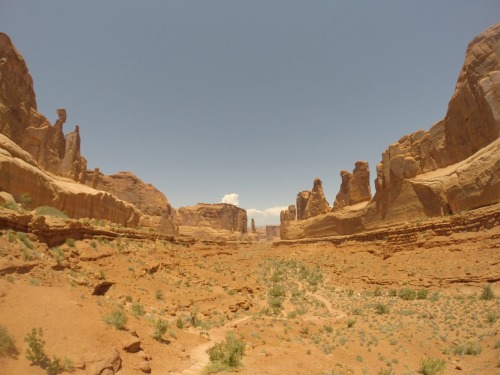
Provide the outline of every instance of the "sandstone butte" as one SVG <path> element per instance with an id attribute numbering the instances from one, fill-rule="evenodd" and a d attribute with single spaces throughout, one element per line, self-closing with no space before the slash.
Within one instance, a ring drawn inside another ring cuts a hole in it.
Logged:
<path id="1" fill-rule="evenodd" d="M 121 172 L 111 175 L 103 175 L 98 168 L 87 170 L 87 162 L 80 152 L 80 137 L 78 124 L 75 130 L 65 135 L 63 129 L 67 116 L 66 109 L 57 109 L 58 120 L 52 125 L 47 118 L 37 111 L 36 97 L 33 87 L 33 82 L 24 59 L 6 34 L 0 33 L 0 191 L 3 195 L 2 202 L 7 199 L 19 202 L 23 194 L 28 194 L 32 199 L 30 207 L 51 206 L 66 213 L 72 218 L 90 218 L 109 221 L 127 227 L 149 227 L 160 233 L 168 235 L 179 235 L 179 229 L 175 219 L 175 211 L 164 194 L 150 184 L 145 183 L 131 172 Z M 242 233 L 246 233 L 246 211 L 227 206 L 213 206 L 213 207 L 200 213 L 200 225 L 205 225 L 208 221 L 214 229 L 236 230 Z M 204 219 L 202 216 L 205 211 L 212 216 Z"/>
<path id="2" fill-rule="evenodd" d="M 456 214 L 500 202 L 500 24 L 496 24 L 473 39 L 467 49 L 464 63 L 444 119 L 439 121 L 428 130 L 419 130 L 392 143 L 382 154 L 382 161 L 376 166 L 375 195 L 371 197 L 368 164 L 362 161 L 357 162 L 353 173 L 341 171 L 342 183 L 330 213 L 325 207 L 326 199 L 316 180 L 312 192 L 306 191 L 299 193 L 296 200 L 297 212 L 295 216 L 295 205 L 281 214 L 281 238 L 287 240 L 352 234 L 391 226 L 403 223 Z"/>

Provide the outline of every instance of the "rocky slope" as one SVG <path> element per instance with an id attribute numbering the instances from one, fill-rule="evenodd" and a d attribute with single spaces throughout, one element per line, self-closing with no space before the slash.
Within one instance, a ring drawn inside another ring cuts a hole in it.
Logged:
<path id="1" fill-rule="evenodd" d="M 459 76 L 455 92 L 450 101 L 445 118 L 437 123 L 428 131 L 420 130 L 404 137 L 389 146 L 382 154 L 382 161 L 376 166 L 375 195 L 369 202 L 358 203 L 339 211 L 346 203 L 334 204 L 334 212 L 315 216 L 303 221 L 283 221 L 281 230 L 282 238 L 287 239 L 354 233 L 394 225 L 398 223 L 457 213 L 496 203 L 500 201 L 500 31 L 500 24 L 496 24 L 475 38 L 468 46 L 464 64 Z M 337 198 L 339 202 L 345 202 L 349 183 L 345 180 Z"/>

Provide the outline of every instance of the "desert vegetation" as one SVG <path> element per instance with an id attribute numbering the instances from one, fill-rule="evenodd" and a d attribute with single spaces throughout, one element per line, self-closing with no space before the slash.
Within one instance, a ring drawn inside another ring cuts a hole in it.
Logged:
<path id="1" fill-rule="evenodd" d="M 497 371 L 500 342 L 498 338 L 500 302 L 491 279 L 491 262 L 497 255 L 489 249 L 495 242 L 492 230 L 462 235 L 463 245 L 460 251 L 447 251 L 446 241 L 456 242 L 456 238 L 433 238 L 439 251 L 432 247 L 391 252 L 392 244 L 386 241 L 368 245 L 354 242 L 339 246 L 324 243 L 281 245 L 269 243 L 220 243 L 214 244 L 135 240 L 127 237 L 111 238 L 97 237 L 81 240 L 67 238 L 51 248 L 25 233 L 11 230 L 2 232 L 0 244 L 4 257 L 17 268 L 3 268 L 0 285 L 3 296 L 0 302 L 4 319 L 0 333 L 3 366 L 38 366 L 47 372 L 67 370 L 65 357 L 76 363 L 87 360 L 81 355 L 98 336 L 102 351 L 111 345 L 116 347 L 124 368 L 149 368 L 156 372 L 181 373 L 185 371 L 212 373 L 236 369 L 243 374 L 257 369 L 271 374 L 277 368 L 290 374 L 440 374 L 459 367 L 472 374 L 488 374 Z M 27 322 L 43 315 L 44 331 L 18 328 L 16 317 L 26 303 L 20 303 L 20 296 L 39 307 L 24 312 Z M 126 352 L 120 346 L 134 334 L 140 342 L 139 354 Z M 29 359 L 12 354 L 30 349 Z M 62 340 L 74 343 L 63 348 L 54 345 Z M 44 297 L 48 292 L 51 304 L 44 307 Z M 476 255 L 479 248 L 490 256 L 480 257 Z M 443 258 L 448 263 L 443 278 Z M 75 326 L 74 319 L 86 322 Z M 45 338 L 51 345 L 45 350 Z M 460 278 L 460 283 L 448 281 Z"/>

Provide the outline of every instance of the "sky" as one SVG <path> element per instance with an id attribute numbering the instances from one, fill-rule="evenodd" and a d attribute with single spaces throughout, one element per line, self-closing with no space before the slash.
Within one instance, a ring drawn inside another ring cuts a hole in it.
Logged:
<path id="1" fill-rule="evenodd" d="M 246 209 L 257 225 L 278 224 L 280 209 L 294 203 L 298 192 L 311 189 L 315 177 L 322 179 L 325 194 L 331 206 L 340 187 L 340 169 L 352 170 L 357 160 L 369 161 L 372 181 L 382 152 L 403 136 L 419 129 L 428 129 L 445 115 L 469 42 L 478 34 L 500 20 L 500 2 L 493 0 L 388 1 L 280 0 L 142 1 L 0 0 L 0 31 L 7 33 L 26 60 L 33 79 L 39 111 L 53 123 L 57 118 L 56 108 L 65 108 L 68 114 L 65 131 L 70 132 L 78 123 L 82 140 L 81 148 L 90 169 L 98 167 L 105 175 L 130 170 L 147 183 L 151 183 L 166 195 L 173 207 L 225 201 Z"/>

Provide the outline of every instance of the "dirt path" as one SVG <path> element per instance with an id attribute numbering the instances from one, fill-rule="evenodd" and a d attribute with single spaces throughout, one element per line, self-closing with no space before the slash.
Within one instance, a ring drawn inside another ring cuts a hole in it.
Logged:
<path id="1" fill-rule="evenodd" d="M 210 341 L 197 346 L 191 350 L 190 357 L 192 362 L 191 366 L 179 373 L 172 375 L 198 375 L 203 374 L 203 369 L 209 364 L 209 358 L 207 350 L 217 342 L 224 340 L 226 333 L 230 327 L 249 319 L 253 316 L 249 315 L 244 317 L 231 321 L 220 327 L 211 329 L 209 333 Z M 198 330 L 192 330 L 191 333 L 195 334 L 199 334 Z"/>

